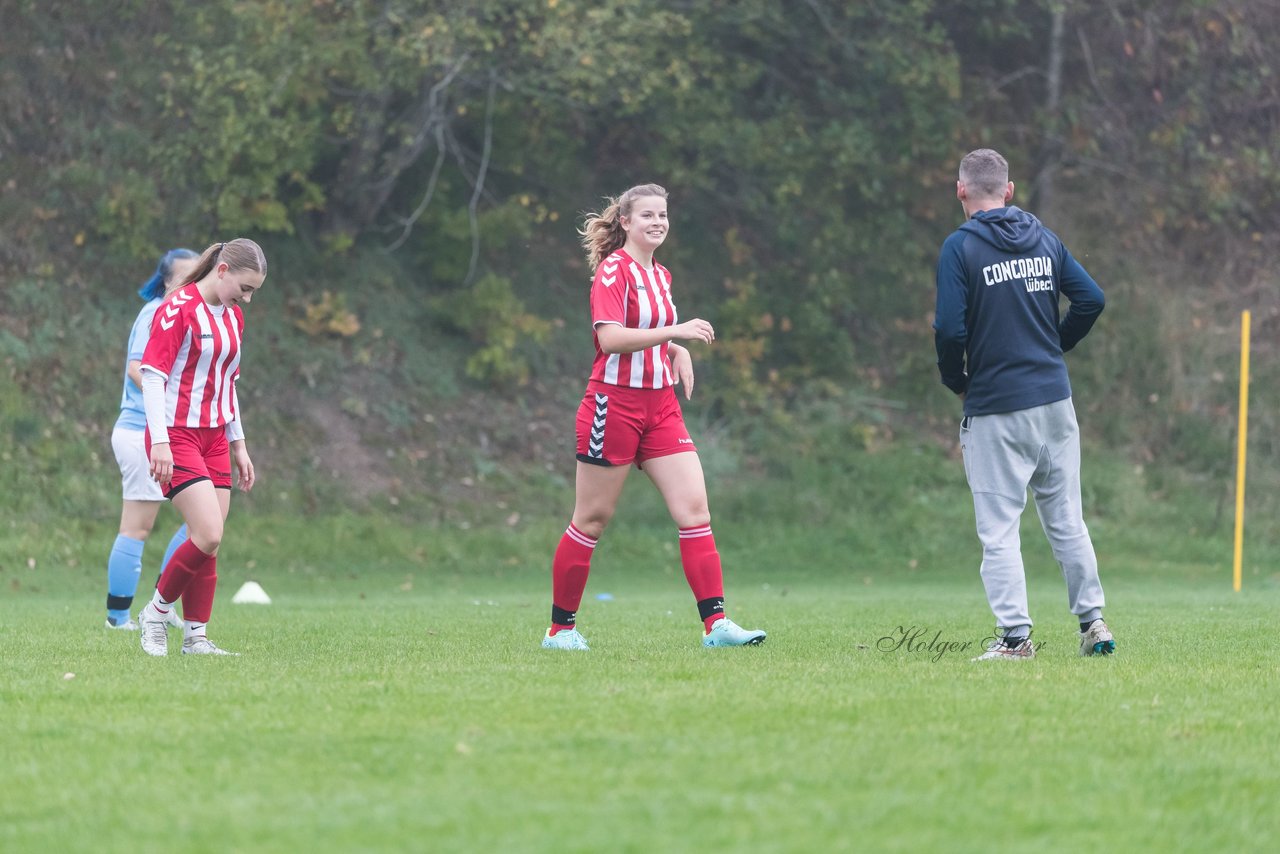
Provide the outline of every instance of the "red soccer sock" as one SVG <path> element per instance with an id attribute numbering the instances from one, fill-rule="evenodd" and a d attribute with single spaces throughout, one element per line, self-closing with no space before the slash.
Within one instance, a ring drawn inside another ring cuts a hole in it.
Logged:
<path id="1" fill-rule="evenodd" d="M 157 584 L 157 589 L 164 602 L 175 602 L 180 598 L 194 579 L 206 572 L 217 571 L 211 567 L 205 568 L 215 561 L 215 557 L 202 552 L 189 538 L 177 548 L 166 566 Z"/>
<path id="2" fill-rule="evenodd" d="M 191 579 L 182 595 L 183 613 L 184 620 L 191 622 L 207 623 L 211 615 L 217 581 L 216 556 L 209 559 L 204 572 Z"/>
<path id="3" fill-rule="evenodd" d="M 589 574 L 591 556 L 598 540 L 583 533 L 571 523 L 562 537 L 553 558 L 553 602 L 550 634 L 554 635 L 561 631 L 575 628 L 576 612 L 580 605 Z"/>
<path id="4" fill-rule="evenodd" d="M 686 579 L 695 597 L 705 630 L 709 632 L 714 622 L 724 617 L 724 598 L 721 562 L 710 524 L 679 529 L 681 558 Z"/>

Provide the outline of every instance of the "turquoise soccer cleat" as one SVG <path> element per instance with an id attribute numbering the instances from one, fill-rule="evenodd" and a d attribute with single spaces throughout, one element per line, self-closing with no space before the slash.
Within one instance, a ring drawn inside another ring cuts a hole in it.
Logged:
<path id="1" fill-rule="evenodd" d="M 721 618 L 713 624 L 711 630 L 704 635 L 702 643 L 706 647 L 729 647 L 762 644 L 766 638 L 766 632 L 762 630 L 745 630 L 728 618 Z"/>
<path id="2" fill-rule="evenodd" d="M 563 630 L 552 636 L 549 628 L 540 645 L 546 649 L 577 650 L 590 650 L 584 637 L 575 629 Z"/>

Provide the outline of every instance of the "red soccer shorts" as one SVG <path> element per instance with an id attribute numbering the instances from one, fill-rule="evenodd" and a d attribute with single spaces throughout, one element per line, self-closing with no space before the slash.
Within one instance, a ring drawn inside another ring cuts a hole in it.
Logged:
<path id="1" fill-rule="evenodd" d="M 229 447 L 225 434 L 225 427 L 205 428 L 169 427 L 168 431 L 173 462 L 172 480 L 168 485 L 161 484 L 165 497 L 170 499 L 179 492 L 194 483 L 204 480 L 210 480 L 215 488 L 230 489 L 232 484 Z M 150 459 L 151 441 L 148 429 L 146 435 L 147 454 Z"/>
<path id="2" fill-rule="evenodd" d="M 696 447 L 686 428 L 674 389 L 670 387 L 659 389 L 637 389 L 591 381 L 576 416 L 577 460 L 595 465 L 624 466 L 634 462 L 640 468 L 646 460 L 683 452 L 696 451 Z"/>

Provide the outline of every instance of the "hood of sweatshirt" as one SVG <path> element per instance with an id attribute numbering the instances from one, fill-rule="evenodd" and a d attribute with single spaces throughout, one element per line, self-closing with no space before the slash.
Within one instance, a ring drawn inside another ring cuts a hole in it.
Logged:
<path id="1" fill-rule="evenodd" d="M 1043 230 L 1041 222 L 1033 215 L 1015 206 L 1000 208 L 978 212 L 960 227 L 961 231 L 973 234 L 997 249 L 1009 253 L 1018 254 L 1030 251 L 1040 242 Z"/>

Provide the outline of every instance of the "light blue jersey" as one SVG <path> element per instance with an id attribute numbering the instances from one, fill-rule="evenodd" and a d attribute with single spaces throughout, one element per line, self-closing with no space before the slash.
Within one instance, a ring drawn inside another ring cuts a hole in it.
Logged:
<path id="1" fill-rule="evenodd" d="M 139 313 L 133 325 L 128 341 L 121 407 L 121 411 L 116 423 L 117 428 L 141 431 L 147 428 L 142 391 L 128 375 L 128 361 L 141 361 L 149 339 L 152 322 L 156 309 L 164 302 L 161 298 L 147 302 Z"/>

